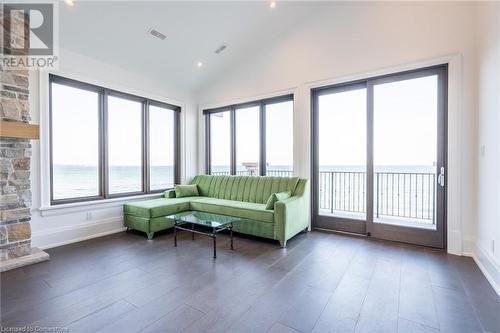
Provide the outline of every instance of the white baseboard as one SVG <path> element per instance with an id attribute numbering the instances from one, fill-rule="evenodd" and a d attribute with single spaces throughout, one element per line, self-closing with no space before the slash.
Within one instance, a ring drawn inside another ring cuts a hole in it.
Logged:
<path id="1" fill-rule="evenodd" d="M 60 246 L 78 242 L 111 234 L 121 232 L 125 230 L 122 217 L 117 217 L 98 221 L 91 223 L 78 224 L 51 229 L 40 232 L 34 232 L 32 236 L 32 245 L 43 249 L 47 249 Z"/>
<path id="2" fill-rule="evenodd" d="M 489 253 L 476 244 L 475 246 L 475 250 L 472 257 L 484 275 L 498 295 L 500 296 L 500 264 Z"/>

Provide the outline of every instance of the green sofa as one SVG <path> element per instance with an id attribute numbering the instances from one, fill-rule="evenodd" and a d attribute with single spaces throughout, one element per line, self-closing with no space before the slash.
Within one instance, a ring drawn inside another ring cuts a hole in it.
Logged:
<path id="1" fill-rule="evenodd" d="M 222 176 L 198 175 L 192 180 L 191 184 L 196 184 L 200 195 L 191 197 L 176 198 L 174 190 L 166 191 L 163 198 L 128 203 L 124 205 L 124 223 L 127 228 L 145 232 L 150 240 L 155 232 L 173 227 L 174 222 L 164 217 L 178 212 L 193 210 L 240 217 L 243 219 L 234 225 L 234 231 L 246 234 L 277 240 L 285 248 L 287 240 L 309 227 L 309 181 L 298 177 L 240 176 Z M 290 190 L 292 197 L 276 202 L 273 210 L 266 210 L 266 202 L 271 194 Z"/>

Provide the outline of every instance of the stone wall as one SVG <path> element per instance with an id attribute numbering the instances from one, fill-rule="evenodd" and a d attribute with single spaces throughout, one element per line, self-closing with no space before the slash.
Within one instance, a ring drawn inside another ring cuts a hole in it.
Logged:
<path id="1" fill-rule="evenodd" d="M 31 202 L 30 168 L 31 146 L 30 140 L 1 137 L 0 142 L 0 260 L 6 260 L 30 254 L 31 248 L 30 208 Z M 29 71 L 25 70 L 17 71 L 7 71 L 2 68 L 0 63 L 0 117 L 2 121 L 17 121 L 30 122 L 29 107 Z M 24 24 L 28 24 L 28 20 L 14 19 L 12 32 L 24 30 Z M 3 35 L 4 24 L 11 24 L 1 16 L 1 31 Z"/>
<path id="2" fill-rule="evenodd" d="M 0 138 L 0 260 L 4 260 L 29 254 L 31 249 L 30 207 L 31 203 L 30 176 L 30 167 L 31 145 L 29 140 L 19 139 Z"/>

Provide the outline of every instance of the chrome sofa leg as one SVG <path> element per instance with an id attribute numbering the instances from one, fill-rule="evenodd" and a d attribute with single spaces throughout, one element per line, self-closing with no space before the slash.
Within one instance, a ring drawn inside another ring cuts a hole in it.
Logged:
<path id="1" fill-rule="evenodd" d="M 127 226 L 126 229 L 126 233 L 129 233 L 130 229 L 131 231 L 130 227 Z"/>
<path id="2" fill-rule="evenodd" d="M 147 235 L 148 240 L 152 240 L 154 236 L 154 232 L 149 232 L 151 233 L 146 233 Z"/>
<path id="3" fill-rule="evenodd" d="M 280 239 L 279 244 L 280 242 L 280 247 L 282 248 L 286 248 L 286 245 L 287 241 L 286 240 L 282 241 Z"/>

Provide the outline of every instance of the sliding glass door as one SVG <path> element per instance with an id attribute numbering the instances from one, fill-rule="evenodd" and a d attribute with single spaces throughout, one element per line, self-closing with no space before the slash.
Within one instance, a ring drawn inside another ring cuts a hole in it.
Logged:
<path id="1" fill-rule="evenodd" d="M 441 248 L 445 248 L 445 197 L 446 151 L 446 84 L 447 68 L 442 66 L 369 79 L 347 84 L 313 90 L 313 181 L 314 223 L 316 227 L 363 234 L 373 237 Z"/>

